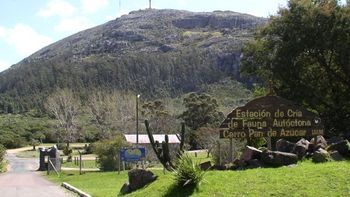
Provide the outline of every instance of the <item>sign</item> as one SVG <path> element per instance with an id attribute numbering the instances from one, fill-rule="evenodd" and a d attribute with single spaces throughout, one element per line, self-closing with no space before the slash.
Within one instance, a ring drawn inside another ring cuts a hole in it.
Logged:
<path id="1" fill-rule="evenodd" d="M 142 148 L 125 148 L 121 150 L 120 151 L 120 156 L 122 161 L 130 162 L 131 161 L 139 161 L 144 160 L 146 155 L 146 151 L 144 147 L 140 147 Z"/>
<path id="2" fill-rule="evenodd" d="M 232 111 L 223 122 L 220 127 L 220 138 L 249 138 L 272 137 L 294 137 L 315 136 L 324 134 L 324 127 L 320 118 L 314 113 L 300 107 L 290 101 L 277 96 L 265 96 L 253 100 L 249 102 L 243 107 L 239 107 Z"/>

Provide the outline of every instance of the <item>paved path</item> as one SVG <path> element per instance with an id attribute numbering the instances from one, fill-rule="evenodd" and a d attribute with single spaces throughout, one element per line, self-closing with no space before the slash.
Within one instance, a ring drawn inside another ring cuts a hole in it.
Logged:
<path id="1" fill-rule="evenodd" d="M 40 175 L 36 170 L 38 167 L 38 163 L 37 159 L 31 159 L 17 158 L 14 152 L 8 151 L 6 158 L 10 164 L 8 172 L 0 175 L 0 196 L 3 197 L 72 197 L 73 195 L 69 193 L 62 188 L 50 182 Z"/>

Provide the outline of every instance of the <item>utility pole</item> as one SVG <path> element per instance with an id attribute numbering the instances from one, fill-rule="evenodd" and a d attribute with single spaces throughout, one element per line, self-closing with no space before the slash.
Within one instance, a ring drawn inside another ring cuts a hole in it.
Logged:
<path id="1" fill-rule="evenodd" d="M 139 122 L 138 117 L 138 113 L 139 109 L 138 108 L 140 95 L 139 93 L 136 97 L 136 146 L 138 149 L 139 139 L 139 127 L 138 123 L 139 125 L 138 120 Z"/>
<path id="2" fill-rule="evenodd" d="M 149 0 L 149 9 L 153 9 L 151 7 L 151 0 Z"/>

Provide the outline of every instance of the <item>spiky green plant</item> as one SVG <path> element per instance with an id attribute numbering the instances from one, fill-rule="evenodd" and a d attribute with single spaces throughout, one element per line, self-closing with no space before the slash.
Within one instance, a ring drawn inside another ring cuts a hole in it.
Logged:
<path id="1" fill-rule="evenodd" d="M 198 164 L 194 162 L 190 156 L 186 154 L 183 154 L 179 159 L 178 161 L 177 168 L 174 172 L 174 178 L 178 187 L 188 187 L 193 186 L 198 187 L 200 183 L 203 179 L 204 175 L 205 172 L 201 170 Z"/>

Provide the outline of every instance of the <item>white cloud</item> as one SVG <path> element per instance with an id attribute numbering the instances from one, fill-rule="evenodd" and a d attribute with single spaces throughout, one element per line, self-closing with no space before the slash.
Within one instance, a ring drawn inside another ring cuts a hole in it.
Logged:
<path id="1" fill-rule="evenodd" d="M 52 0 L 48 2 L 48 4 L 43 8 L 41 8 L 37 14 L 40 16 L 44 17 L 57 16 L 65 17 L 73 15 L 76 11 L 76 9 L 74 6 L 67 2 L 63 0 Z"/>
<path id="2" fill-rule="evenodd" d="M 27 25 L 23 24 L 17 24 L 12 28 L 8 28 L 0 27 L 0 38 L 12 46 L 14 46 L 16 51 L 19 55 L 26 56 L 28 56 L 33 53 L 47 45 L 53 42 L 52 39 L 46 36 L 42 35 L 37 32 L 31 27 Z"/>
<path id="3" fill-rule="evenodd" d="M 10 66 L 11 65 L 7 62 L 2 60 L 0 60 L 0 72 L 1 72 L 9 68 Z"/>
<path id="4" fill-rule="evenodd" d="M 79 31 L 84 30 L 86 29 L 94 26 L 94 24 L 89 21 L 86 17 L 76 17 L 72 18 L 66 18 L 61 20 L 54 28 L 56 31 L 63 32 L 75 33 Z"/>
<path id="5" fill-rule="evenodd" d="M 109 1 L 107 0 L 81 0 L 81 4 L 83 12 L 88 13 L 95 13 L 95 12 L 108 6 L 109 5 Z"/>

